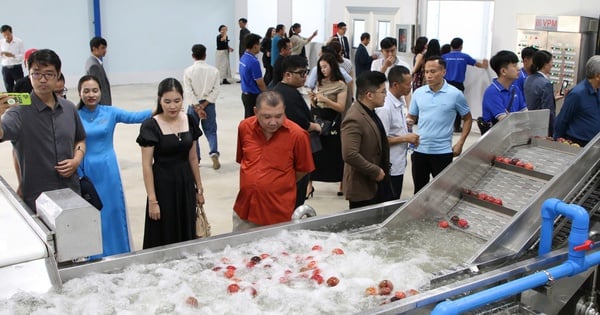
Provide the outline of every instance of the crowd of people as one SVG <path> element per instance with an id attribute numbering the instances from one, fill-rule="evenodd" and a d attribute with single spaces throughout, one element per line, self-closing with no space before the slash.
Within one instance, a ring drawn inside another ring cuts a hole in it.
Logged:
<path id="1" fill-rule="evenodd" d="M 594 56 L 586 63 L 586 77 L 566 95 L 562 110 L 556 115 L 555 102 L 564 96 L 555 94 L 548 78 L 553 56 L 546 51 L 528 47 L 521 52 L 524 68 L 518 69 L 519 59 L 514 52 L 501 50 L 489 60 L 479 61 L 462 52 L 463 41 L 458 37 L 442 47 L 437 39 L 417 38 L 413 49 L 414 57 L 412 66 L 397 57 L 397 39 L 388 36 L 380 41 L 381 54 L 369 54 L 370 34 L 362 33 L 353 63 L 344 21 L 337 24 L 337 31 L 323 44 L 316 66 L 309 70 L 305 47 L 318 35 L 317 30 L 305 39 L 300 23 L 293 24 L 287 33 L 283 24 L 268 28 L 264 38 L 248 30 L 246 18 L 239 18 L 239 70 L 244 118 L 238 126 L 236 162 L 240 164 L 240 187 L 232 207 L 233 231 L 289 221 L 294 210 L 315 194 L 314 181 L 339 183 L 338 196 L 344 196 L 350 209 L 401 198 L 408 157 L 412 163 L 412 179 L 415 194 L 461 154 L 473 121 L 470 109 L 477 104 L 468 104 L 463 93 L 466 67 L 493 68 L 497 76 L 485 91 L 482 104 L 482 119 L 494 125 L 512 112 L 540 109 L 550 109 L 548 135 L 568 139 L 583 146 L 600 131 L 600 56 Z M 158 86 L 156 108 L 132 113 L 112 105 L 109 79 L 101 61 L 107 51 L 107 41 L 99 36 L 90 40 L 90 56 L 77 86 L 80 99 L 77 106 L 66 99 L 60 58 L 53 50 L 45 49 L 24 51 L 22 40 L 12 36 L 12 27 L 5 25 L 0 28 L 4 37 L 0 45 L 3 77 L 7 91 L 31 93 L 32 106 L 17 106 L 8 95 L 0 94 L 0 141 L 11 140 L 14 151 L 13 158 L 19 182 L 18 194 L 32 210 L 36 209 L 35 200 L 43 191 L 69 187 L 79 193 L 79 178 L 85 175 L 94 183 L 103 205 L 101 215 L 103 252 L 100 257 L 131 251 L 125 199 L 113 140 L 116 123 L 141 124 L 137 142 L 141 148 L 143 181 L 147 196 L 143 247 L 148 248 L 194 239 L 196 211 L 205 201 L 199 164 L 201 158 L 197 140 L 203 135 L 207 137 L 213 169 L 220 169 L 217 135 L 217 98 L 222 84 L 230 84 L 233 79 L 229 63 L 230 48 L 227 25 L 219 25 L 214 66 L 206 63 L 207 49 L 202 43 L 191 47 L 192 65 L 183 70 L 183 81 L 167 77 Z M 29 71 L 24 78 L 21 64 Z M 262 66 L 257 56 L 262 52 Z M 459 133 L 454 144 L 453 133 Z"/>

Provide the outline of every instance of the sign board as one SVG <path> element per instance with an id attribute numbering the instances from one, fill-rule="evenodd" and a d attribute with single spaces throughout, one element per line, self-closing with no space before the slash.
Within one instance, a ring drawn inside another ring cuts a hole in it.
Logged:
<path id="1" fill-rule="evenodd" d="M 557 31 L 558 25 L 558 17 L 556 16 L 536 16 L 535 19 L 535 30 L 550 31 Z"/>

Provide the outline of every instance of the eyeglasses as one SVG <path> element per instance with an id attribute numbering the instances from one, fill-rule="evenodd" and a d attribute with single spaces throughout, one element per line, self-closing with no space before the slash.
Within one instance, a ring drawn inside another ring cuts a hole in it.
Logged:
<path id="1" fill-rule="evenodd" d="M 33 79 L 40 80 L 42 77 L 47 80 L 53 79 L 57 77 L 57 73 L 44 73 L 34 72 L 29 74 Z"/>
<path id="2" fill-rule="evenodd" d="M 290 73 L 299 74 L 301 76 L 306 76 L 308 72 L 308 70 L 304 69 L 305 70 L 291 71 L 290 72 Z"/>

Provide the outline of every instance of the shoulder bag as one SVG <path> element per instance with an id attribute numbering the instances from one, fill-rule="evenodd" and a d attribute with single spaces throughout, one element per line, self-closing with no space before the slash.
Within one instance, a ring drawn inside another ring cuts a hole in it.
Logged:
<path id="1" fill-rule="evenodd" d="M 497 120 L 491 121 L 493 122 L 488 122 L 484 121 L 483 117 L 481 116 L 477 118 L 477 124 L 480 131 L 481 135 L 483 135 L 492 128 L 495 123 L 497 123 Z M 511 95 L 511 98 L 506 108 L 506 112 L 510 112 L 510 108 L 512 105 L 515 95 L 516 91 L 513 87 Z"/>
<path id="2" fill-rule="evenodd" d="M 211 226 L 208 221 L 206 214 L 202 206 L 198 204 L 196 206 L 196 211 L 197 215 L 196 220 L 196 238 L 201 238 L 210 237 L 211 235 Z"/>
<path id="3" fill-rule="evenodd" d="M 94 185 L 90 179 L 85 174 L 83 160 L 82 161 L 81 169 L 83 175 L 80 179 L 80 185 L 81 197 L 97 209 L 101 211 L 103 204 L 96 190 Z"/>

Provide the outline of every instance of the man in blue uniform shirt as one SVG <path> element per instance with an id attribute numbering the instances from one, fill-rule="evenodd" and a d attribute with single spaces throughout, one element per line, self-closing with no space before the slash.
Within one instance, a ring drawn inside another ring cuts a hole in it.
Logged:
<path id="1" fill-rule="evenodd" d="M 518 62 L 518 56 L 513 52 L 504 50 L 499 52 L 491 58 L 490 64 L 492 68 L 496 73 L 498 77 L 493 80 L 489 87 L 485 90 L 482 103 L 483 120 L 494 124 L 506 118 L 510 112 L 514 112 L 528 110 L 522 94 L 518 87 L 513 83 L 519 75 Z"/>
<path id="2" fill-rule="evenodd" d="M 524 85 L 525 81 L 530 73 L 533 55 L 539 50 L 531 46 L 527 46 L 521 50 L 521 57 L 523 65 L 519 72 L 519 76 L 513 83 L 513 85 L 517 86 L 522 94 L 523 100 L 525 99 L 524 92 Z"/>
<path id="3" fill-rule="evenodd" d="M 449 84 L 454 86 L 464 93 L 464 83 L 467 65 L 485 69 L 488 69 L 488 60 L 484 59 L 480 62 L 474 59 L 470 56 L 468 54 L 462 53 L 463 43 L 463 39 L 456 37 L 451 42 L 451 52 L 443 55 L 442 57 L 446 63 L 446 74 L 444 78 Z M 461 132 L 460 122 L 462 117 L 457 113 L 454 123 L 454 132 Z"/>
<path id="4" fill-rule="evenodd" d="M 594 137 L 600 132 L 600 97 L 599 93 L 600 83 L 600 55 L 595 55 L 588 60 L 585 67 L 586 78 L 579 83 L 567 94 L 562 108 L 555 121 L 554 139 L 561 137 L 584 146 Z"/>
<path id="5" fill-rule="evenodd" d="M 256 56 L 260 51 L 260 36 L 256 34 L 248 34 L 246 37 L 246 50 L 244 54 L 240 59 L 239 70 L 242 94 L 241 98 L 244 106 L 244 117 L 247 118 L 254 115 L 254 108 L 256 104 L 256 100 L 258 96 L 262 91 L 266 91 L 266 86 L 263 80 L 261 66 Z"/>

